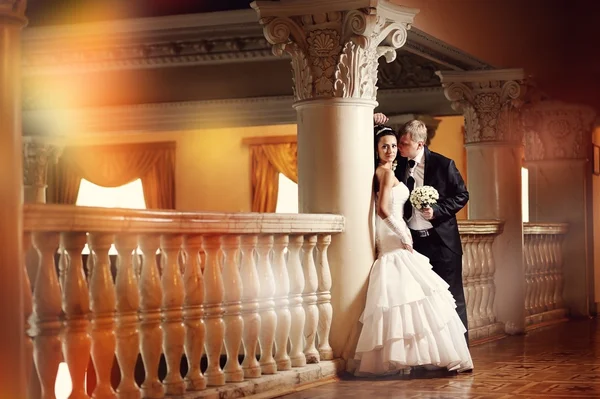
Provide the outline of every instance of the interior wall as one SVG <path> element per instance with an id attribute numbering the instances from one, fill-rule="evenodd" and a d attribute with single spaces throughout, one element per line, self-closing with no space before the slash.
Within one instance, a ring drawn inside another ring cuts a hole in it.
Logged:
<path id="1" fill-rule="evenodd" d="M 286 135 L 296 134 L 296 125 L 266 126 L 203 130 L 193 131 L 122 135 L 107 135 L 69 139 L 69 143 L 90 145 L 170 141 L 176 141 L 176 209 L 182 211 L 245 212 L 251 212 L 250 155 L 249 147 L 242 144 L 242 139 L 248 137 Z"/>
<path id="2" fill-rule="evenodd" d="M 563 101 L 589 104 L 600 110 L 600 99 L 597 95 L 596 85 L 590 83 L 597 80 L 600 66 L 600 53 L 590 45 L 592 38 L 597 36 L 597 23 L 600 17 L 600 2 L 588 0 L 573 1 L 559 0 L 451 0 L 390 0 L 394 3 L 420 10 L 414 21 L 414 26 L 439 39 L 499 68 L 524 68 L 527 75 L 533 77 L 540 88 L 552 96 Z"/>
<path id="3" fill-rule="evenodd" d="M 593 249 L 594 289 L 595 307 L 594 311 L 599 312 L 600 310 L 600 175 L 592 175 L 592 199 L 593 227 L 593 241 L 592 245 Z M 600 146 L 600 127 L 597 127 L 594 133 L 593 138 L 594 145 Z"/>

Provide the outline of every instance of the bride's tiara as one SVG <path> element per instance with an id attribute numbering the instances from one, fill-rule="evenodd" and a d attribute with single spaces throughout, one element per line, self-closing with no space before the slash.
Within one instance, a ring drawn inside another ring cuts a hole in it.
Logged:
<path id="1" fill-rule="evenodd" d="M 375 131 L 375 136 L 377 136 L 382 133 L 386 131 L 392 131 L 393 133 L 393 129 L 389 127 L 380 125 L 376 125 L 378 126 L 375 126 L 376 132 Z"/>

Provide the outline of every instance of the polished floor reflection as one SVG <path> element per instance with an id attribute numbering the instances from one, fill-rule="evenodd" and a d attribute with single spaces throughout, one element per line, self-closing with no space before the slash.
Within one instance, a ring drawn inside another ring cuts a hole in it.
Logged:
<path id="1" fill-rule="evenodd" d="M 393 377 L 369 380 L 346 377 L 334 382 L 281 397 L 287 399 L 376 398 L 520 398 L 600 398 L 600 322 L 594 318 L 568 322 L 532 331 L 525 336 L 515 336 L 473 347 L 472 352 L 476 370 L 471 374 L 437 377 L 429 373 L 412 377 Z"/>

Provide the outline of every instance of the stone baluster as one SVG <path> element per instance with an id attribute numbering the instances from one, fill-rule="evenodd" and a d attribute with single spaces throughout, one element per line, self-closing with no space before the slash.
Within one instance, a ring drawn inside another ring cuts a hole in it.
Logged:
<path id="1" fill-rule="evenodd" d="M 483 298 L 482 284 L 481 277 L 483 270 L 484 264 L 480 256 L 479 247 L 480 249 L 480 238 L 476 236 L 473 236 L 471 249 L 473 262 L 471 272 L 471 279 L 474 293 L 472 315 L 475 327 L 479 327 L 483 325 L 481 317 L 480 309 Z"/>
<path id="2" fill-rule="evenodd" d="M 318 363 L 320 359 L 315 345 L 317 328 L 319 315 L 318 316 L 317 299 L 318 280 L 314 258 L 314 250 L 317 240 L 317 235 L 307 235 L 304 239 L 302 265 L 304 274 L 305 284 L 303 292 L 303 301 L 306 318 L 304 329 L 304 335 L 305 341 L 304 352 L 307 363 Z"/>
<path id="3" fill-rule="evenodd" d="M 244 380 L 244 373 L 238 359 L 239 350 L 242 339 L 243 327 L 243 321 L 241 315 L 242 281 L 238 266 L 240 243 L 240 236 L 236 235 L 227 235 L 222 237 L 221 243 L 224 254 L 223 279 L 224 283 L 224 302 L 225 344 L 227 359 L 224 370 L 226 382 L 239 382 Z"/>
<path id="4" fill-rule="evenodd" d="M 207 357 L 208 366 L 205 372 L 205 377 L 209 386 L 220 386 L 225 384 L 225 378 L 224 373 L 220 366 L 220 357 L 224 335 L 223 308 L 224 289 L 221 271 L 220 252 L 220 236 L 205 236 L 203 240 L 203 248 L 206 253 L 206 260 L 204 272 L 204 302 L 206 333 L 205 346 L 205 350 Z"/>
<path id="5" fill-rule="evenodd" d="M 564 236 L 559 236 L 557 246 L 557 261 L 556 272 L 557 279 L 556 288 L 554 294 L 555 302 L 558 309 L 564 305 L 563 295 L 564 278 L 563 271 L 564 259 L 562 250 L 563 244 Z"/>
<path id="6" fill-rule="evenodd" d="M 473 256 L 473 235 L 467 235 L 464 239 L 464 254 L 462 260 L 463 268 L 462 273 L 464 283 L 465 281 L 464 291 L 466 304 L 467 316 L 469 324 L 474 326 L 473 317 L 473 311 L 475 299 L 475 291 L 472 279 L 474 265 Z"/>
<path id="7" fill-rule="evenodd" d="M 561 249 L 560 244 L 561 240 L 561 236 L 555 234 L 552 238 L 551 242 L 552 260 L 553 258 L 551 274 L 552 278 L 552 290 L 551 294 L 552 298 L 552 308 L 554 309 L 558 308 L 560 300 L 559 298 L 560 294 L 558 291 L 558 287 L 560 275 L 560 253 Z"/>
<path id="8" fill-rule="evenodd" d="M 244 348 L 244 359 L 242 365 L 245 378 L 255 378 L 261 376 L 261 370 L 260 365 L 256 357 L 256 351 L 261 324 L 261 320 L 258 314 L 258 298 L 260 290 L 260 285 L 254 257 L 254 250 L 258 241 L 257 236 L 253 235 L 244 235 L 241 239 L 241 266 L 240 271 L 244 282 L 242 292 L 242 314 L 244 326 L 242 340 Z"/>
<path id="9" fill-rule="evenodd" d="M 259 306 L 259 311 L 261 319 L 261 329 L 259 334 L 260 356 L 259 362 L 263 374 L 273 374 L 277 372 L 277 366 L 273 354 L 273 349 L 277 320 L 276 314 L 274 310 L 274 304 L 273 297 L 275 293 L 275 283 L 270 258 L 270 254 L 273 247 L 273 235 L 261 235 L 258 240 L 257 251 L 258 258 L 257 263 L 257 269 L 260 283 Z"/>
<path id="10" fill-rule="evenodd" d="M 536 291 L 535 270 L 536 265 L 535 248 L 535 240 L 533 236 L 529 234 L 528 239 L 527 247 L 528 256 L 530 263 L 526 268 L 527 276 L 526 282 L 528 281 L 530 285 L 530 296 L 528 302 L 528 314 L 534 314 L 535 312 Z"/>
<path id="11" fill-rule="evenodd" d="M 329 337 L 333 313 L 331 302 L 331 294 L 330 290 L 332 285 L 331 275 L 327 253 L 327 250 L 331 242 L 331 235 L 319 235 L 317 243 L 318 257 L 317 265 L 318 273 L 318 285 L 317 302 L 319 317 L 317 332 L 319 343 L 318 349 L 321 360 L 333 360 L 333 352 L 329 342 Z"/>
<path id="12" fill-rule="evenodd" d="M 164 388 L 158 377 L 158 370 L 161 354 L 161 345 L 163 334 L 160 324 L 161 316 L 160 310 L 162 298 L 159 270 L 156 260 L 156 253 L 159 247 L 159 237 L 154 235 L 144 235 L 139 237 L 139 243 L 142 253 L 142 264 L 139 282 L 140 304 L 140 346 L 145 372 L 145 378 L 141 386 L 142 398 L 160 399 L 164 397 Z"/>
<path id="13" fill-rule="evenodd" d="M 544 240 L 544 236 L 541 234 L 537 234 L 535 237 L 535 250 L 536 260 L 535 264 L 536 268 L 535 274 L 536 286 L 537 290 L 535 308 L 536 313 L 542 313 L 544 310 L 544 267 L 545 269 L 544 260 L 544 250 L 543 246 Z"/>
<path id="14" fill-rule="evenodd" d="M 64 290 L 64 286 L 65 282 L 67 266 L 68 262 L 68 258 L 65 254 L 65 251 L 61 244 L 58 253 L 59 251 L 60 255 L 58 263 L 58 272 L 59 284 L 62 292 Z"/>
<path id="15" fill-rule="evenodd" d="M 163 342 L 163 352 L 165 356 L 167 367 L 167 373 L 163 382 L 167 395 L 182 395 L 185 391 L 185 383 L 180 372 L 181 359 L 184 351 L 185 333 L 183 322 L 183 311 L 184 297 L 183 280 L 181 274 L 181 269 L 178 261 L 183 239 L 182 235 L 161 235 L 161 248 L 162 258 L 161 262 L 162 270 L 161 282 L 163 295 L 161 312 L 162 316 Z"/>
<path id="16" fill-rule="evenodd" d="M 544 311 L 552 309 L 553 290 L 552 273 L 552 260 L 551 245 L 552 235 L 545 235 L 543 239 L 543 247 L 544 269 L 544 276 L 543 274 L 544 282 L 544 302 L 543 300 L 544 307 Z"/>
<path id="17" fill-rule="evenodd" d="M 285 251 L 289 242 L 289 236 L 283 234 L 275 236 L 273 250 L 273 271 L 275 282 L 275 304 L 277 319 L 277 324 L 275 338 L 276 353 L 275 360 L 279 371 L 291 369 L 291 361 L 287 351 L 291 322 L 291 315 L 289 309 L 289 294 L 290 284 L 285 257 Z"/>
<path id="18" fill-rule="evenodd" d="M 533 267 L 532 244 L 531 235 L 524 235 L 524 257 L 525 277 L 526 281 L 525 304 L 526 314 L 531 315 L 533 312 L 532 306 L 533 298 L 533 282 L 532 278 L 533 272 L 532 273 Z"/>
<path id="19" fill-rule="evenodd" d="M 554 295 L 556 288 L 556 276 L 555 272 L 557 263 L 555 246 L 556 240 L 556 235 L 548 235 L 548 257 L 549 261 L 548 276 L 548 310 L 552 310 L 556 308 L 555 298 Z"/>
<path id="20" fill-rule="evenodd" d="M 204 345 L 205 335 L 205 330 L 204 323 L 202 319 L 204 312 L 202 307 L 202 303 L 204 295 L 204 284 L 201 266 L 200 252 L 202 249 L 202 235 L 195 235 L 193 236 L 186 236 L 184 241 L 186 256 L 185 255 L 184 286 L 185 295 L 184 300 L 184 321 L 186 328 L 185 351 L 188 364 L 188 371 L 185 377 L 186 385 L 187 389 L 191 391 L 201 390 L 206 388 L 206 381 L 200 369 L 200 363 Z"/>
<path id="21" fill-rule="evenodd" d="M 89 233 L 89 243 L 90 251 L 94 253 L 94 263 L 89 281 L 90 302 L 92 314 L 91 339 L 92 337 L 91 353 L 97 380 L 97 384 L 93 394 L 93 398 L 117 398 L 111 384 L 111 371 L 116 347 L 115 322 L 116 297 L 108 252 L 113 241 L 114 235 L 99 233 Z"/>
<path id="22" fill-rule="evenodd" d="M 476 255 L 478 268 L 476 272 L 478 281 L 477 288 L 480 299 L 476 311 L 477 315 L 476 322 L 480 327 L 488 324 L 487 309 L 487 303 L 489 300 L 489 263 L 485 256 L 485 237 L 476 236 Z"/>
<path id="23" fill-rule="evenodd" d="M 287 265 L 290 282 L 290 295 L 289 295 L 291 319 L 290 338 L 290 358 L 292 363 L 292 367 L 301 367 L 306 365 L 306 358 L 303 352 L 303 335 L 306 317 L 303 305 L 303 299 L 302 295 L 305 285 L 305 281 L 301 261 L 301 251 L 303 244 L 305 238 L 301 235 L 290 235 L 288 259 Z"/>
<path id="24" fill-rule="evenodd" d="M 495 282 L 494 278 L 496 270 L 496 263 L 493 254 L 492 246 L 493 247 L 494 236 L 486 236 L 485 241 L 484 256 L 488 263 L 489 267 L 488 283 L 489 289 L 489 299 L 487 304 L 486 314 L 490 325 L 496 323 L 497 319 L 495 311 L 495 307 L 496 289 Z"/>
<path id="25" fill-rule="evenodd" d="M 62 232 L 61 237 L 61 262 L 66 267 L 64 275 L 62 303 L 62 308 L 65 314 L 65 329 L 63 337 L 63 349 L 64 357 L 68 366 L 73 388 L 70 398 L 75 399 L 88 398 L 85 388 L 85 376 L 90 357 L 91 342 L 88 333 L 89 323 L 88 318 L 90 309 L 89 294 L 82 259 L 82 252 L 87 240 L 86 233 L 78 233 Z"/>
<path id="26" fill-rule="evenodd" d="M 115 239 L 115 247 L 118 253 L 116 278 L 115 285 L 116 293 L 117 325 L 116 335 L 117 339 L 116 348 L 117 359 L 120 367 L 121 379 L 117 389 L 119 399 L 141 399 L 141 392 L 136 384 L 134 377 L 136 363 L 139 350 L 139 325 L 138 311 L 140 303 L 138 287 L 138 278 L 134 269 L 133 260 L 133 254 L 137 246 L 137 236 L 132 234 L 118 234 Z"/>
<path id="27" fill-rule="evenodd" d="M 33 350 L 33 341 L 29 334 L 30 334 L 30 318 L 33 313 L 33 300 L 32 289 L 27 271 L 26 256 L 31 246 L 31 233 L 25 232 L 23 235 L 22 247 L 23 253 L 23 265 L 22 284 L 24 323 L 24 345 L 25 367 L 25 374 L 27 389 L 27 398 L 34 398 L 34 391 L 33 387 L 36 386 L 34 379 L 37 380 L 37 376 L 32 375 L 34 369 Z"/>
<path id="28" fill-rule="evenodd" d="M 62 325 L 61 319 L 61 293 L 58 278 L 56 272 L 54 258 L 59 242 L 59 235 L 55 233 L 33 233 L 33 244 L 37 250 L 39 259 L 38 270 L 34 286 L 33 307 L 35 324 L 34 329 L 34 358 L 40 384 L 42 399 L 53 399 L 55 380 L 59 365 L 62 359 L 60 334 Z"/>
<path id="29" fill-rule="evenodd" d="M 538 247 L 538 257 L 539 255 L 538 272 L 539 298 L 537 312 L 540 313 L 545 312 L 546 279 L 545 279 L 547 263 L 546 262 L 545 249 L 545 245 L 546 235 L 537 235 Z"/>

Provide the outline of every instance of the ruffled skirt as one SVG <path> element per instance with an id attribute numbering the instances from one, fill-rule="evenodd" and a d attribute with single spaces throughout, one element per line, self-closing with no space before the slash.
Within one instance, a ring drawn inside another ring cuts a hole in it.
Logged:
<path id="1" fill-rule="evenodd" d="M 381 375 L 393 373 L 415 366 L 431 366 L 460 371 L 473 368 L 472 361 L 464 335 L 466 330 L 456 312 L 454 299 L 448 290 L 448 284 L 432 270 L 428 258 L 418 253 L 404 250 L 397 250 L 382 254 L 375 262 L 371 271 L 365 308 L 360 320 L 363 324 L 355 355 L 358 364 L 356 370 L 356 375 Z"/>

